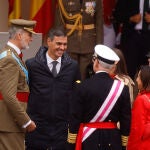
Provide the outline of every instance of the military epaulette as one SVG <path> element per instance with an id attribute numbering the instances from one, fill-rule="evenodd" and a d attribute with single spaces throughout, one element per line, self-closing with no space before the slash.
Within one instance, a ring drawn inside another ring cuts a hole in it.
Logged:
<path id="1" fill-rule="evenodd" d="M 128 136 L 122 136 L 124 135 L 121 136 L 122 142 L 122 146 L 127 146 L 128 138 Z"/>
<path id="2" fill-rule="evenodd" d="M 77 85 L 78 84 L 82 82 L 80 80 L 76 80 Z"/>
<path id="3" fill-rule="evenodd" d="M 27 83 L 29 82 L 28 73 L 27 69 L 23 66 L 19 59 L 16 57 L 14 53 L 10 51 L 10 49 L 9 49 L 5 51 L 3 51 L 0 55 L 0 59 L 1 59 L 7 56 L 8 55 L 12 55 L 12 56 L 19 65 L 22 70 L 24 73 L 25 74 Z"/>
<path id="4" fill-rule="evenodd" d="M 70 133 L 68 129 L 68 140 L 67 138 L 68 143 L 75 144 L 76 142 L 76 140 L 77 134 Z"/>
<path id="5" fill-rule="evenodd" d="M 0 55 L 0 59 L 1 59 L 7 56 L 8 55 L 12 55 L 12 51 L 11 53 L 10 49 L 3 51 Z"/>
<path id="6" fill-rule="evenodd" d="M 12 55 L 12 52 L 9 48 L 7 51 L 7 55 Z"/>

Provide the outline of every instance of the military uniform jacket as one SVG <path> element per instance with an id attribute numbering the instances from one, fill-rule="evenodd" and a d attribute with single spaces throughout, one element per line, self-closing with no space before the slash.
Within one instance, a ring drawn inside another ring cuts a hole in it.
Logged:
<path id="1" fill-rule="evenodd" d="M 93 53 L 94 47 L 97 44 L 99 44 L 103 42 L 103 24 L 102 5 L 101 0 L 82 0 L 82 2 L 79 0 L 62 0 L 64 7 L 66 11 L 69 15 L 70 16 L 80 13 L 82 16 L 82 25 L 84 28 L 84 25 L 89 25 L 94 24 L 94 28 L 92 29 L 83 29 L 82 32 L 81 36 L 79 36 L 79 30 L 75 30 L 68 38 L 68 51 L 70 52 L 82 54 Z M 62 25 L 66 26 L 66 24 L 73 24 L 75 23 L 65 18 L 64 15 L 61 19 L 61 16 L 59 12 L 59 9 L 56 9 L 55 26 L 64 24 Z M 67 32 L 69 32 L 69 29 L 67 29 Z"/>
<path id="2" fill-rule="evenodd" d="M 69 132 L 75 135 L 78 131 L 79 125 L 81 123 L 89 123 L 90 121 L 95 115 L 96 114 L 106 98 L 112 86 L 114 80 L 105 72 L 101 72 L 94 75 L 94 76 L 87 80 L 77 86 L 75 93 L 75 95 L 72 102 L 70 123 L 69 124 Z M 117 123 L 119 120 L 120 124 L 120 130 L 116 128 L 117 129 L 96 129 L 82 144 L 82 149 L 85 150 L 92 150 L 90 149 L 97 150 L 111 150 L 109 149 L 116 150 L 122 150 L 121 135 L 123 136 L 127 136 L 129 135 L 130 127 L 131 109 L 130 102 L 130 98 L 128 88 L 127 86 L 124 86 L 123 90 L 121 94 L 113 108 L 110 112 L 109 114 L 104 121 L 105 122 L 113 122 Z M 73 149 L 73 144 L 69 143 L 71 144 L 68 144 L 68 149 Z"/>
<path id="3" fill-rule="evenodd" d="M 26 113 L 26 103 L 24 102 L 20 102 L 16 97 L 16 93 L 19 92 L 29 92 L 29 90 L 25 75 L 24 73 L 17 62 L 16 61 L 12 56 L 12 53 L 16 56 L 24 67 L 25 67 L 24 63 L 22 61 L 18 56 L 18 55 L 15 50 L 10 47 L 7 45 L 4 49 L 0 51 L 0 54 L 5 51 L 7 52 L 7 55 L 3 58 L 0 59 L 0 92 L 3 98 L 4 99 L 0 99 L 0 131 L 13 132 L 22 132 L 23 130 L 22 126 L 26 124 L 30 119 L 28 115 Z"/>

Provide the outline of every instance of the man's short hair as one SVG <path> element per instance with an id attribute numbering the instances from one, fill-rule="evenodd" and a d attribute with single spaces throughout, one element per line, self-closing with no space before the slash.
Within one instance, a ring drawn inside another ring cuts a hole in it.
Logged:
<path id="1" fill-rule="evenodd" d="M 53 40 L 55 36 L 61 37 L 60 36 L 66 37 L 67 35 L 66 31 L 65 31 L 64 27 L 60 26 L 58 27 L 53 28 L 49 31 L 48 36 L 51 40 Z"/>

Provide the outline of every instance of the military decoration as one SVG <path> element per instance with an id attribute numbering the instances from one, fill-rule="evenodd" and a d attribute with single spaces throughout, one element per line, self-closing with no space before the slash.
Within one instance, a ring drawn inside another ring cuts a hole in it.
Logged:
<path id="1" fill-rule="evenodd" d="M 68 5 L 71 6 L 75 5 L 75 2 L 71 1 L 70 2 L 69 0 Z"/>
<path id="2" fill-rule="evenodd" d="M 86 2 L 85 5 L 86 9 L 85 10 L 86 13 L 92 15 L 90 16 L 94 16 L 96 3 L 95 1 L 89 1 L 91 2 Z"/>
<path id="3" fill-rule="evenodd" d="M 70 7 L 75 5 L 75 2 L 71 1 L 67 1 L 69 2 L 67 3 L 69 7 L 70 9 Z M 72 15 L 72 13 L 69 13 L 70 18 Z"/>

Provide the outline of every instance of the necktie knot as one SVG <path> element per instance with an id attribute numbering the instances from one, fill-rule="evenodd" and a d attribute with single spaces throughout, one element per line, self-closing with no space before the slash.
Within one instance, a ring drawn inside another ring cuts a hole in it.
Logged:
<path id="1" fill-rule="evenodd" d="M 53 61 L 52 64 L 53 65 L 52 69 L 52 73 L 55 78 L 57 75 L 57 71 L 56 66 L 58 62 L 57 61 Z"/>
<path id="2" fill-rule="evenodd" d="M 22 51 L 19 55 L 19 56 L 22 60 L 23 55 Z"/>

